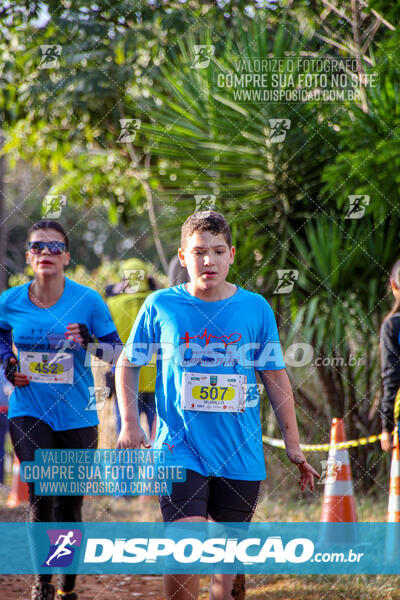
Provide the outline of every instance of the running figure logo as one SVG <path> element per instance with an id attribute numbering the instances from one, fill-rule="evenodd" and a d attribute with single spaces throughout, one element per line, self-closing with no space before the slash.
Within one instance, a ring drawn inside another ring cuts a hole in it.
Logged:
<path id="1" fill-rule="evenodd" d="M 76 548 L 80 546 L 82 538 L 82 533 L 80 530 L 72 529 L 54 529 L 50 530 L 46 530 L 50 541 L 50 546 L 47 558 L 41 567 L 66 567 L 71 565 Z"/>
<path id="2" fill-rule="evenodd" d="M 58 219 L 61 215 L 63 207 L 67 205 L 67 199 L 66 195 L 46 195 L 43 201 L 42 216 L 46 219 Z"/>
<path id="3" fill-rule="evenodd" d="M 129 118 L 131 119 L 120 119 L 121 131 L 117 140 L 117 143 L 130 143 L 134 141 L 136 136 L 137 131 L 141 128 L 141 119 L 135 119 Z"/>
<path id="4" fill-rule="evenodd" d="M 272 143 L 279 143 L 285 141 L 286 135 L 290 128 L 291 124 L 291 119 L 284 119 L 269 119 L 270 127 L 269 141 Z"/>
<path id="5" fill-rule="evenodd" d="M 330 484 L 335 482 L 340 471 L 342 467 L 342 462 L 337 460 L 331 456 L 328 460 L 320 460 L 321 466 L 321 476 L 317 483 L 321 485 Z"/>
<path id="6" fill-rule="evenodd" d="M 294 282 L 298 279 L 299 271 L 292 269 L 288 270 L 277 270 L 278 279 L 278 283 L 273 293 L 276 294 L 284 294 L 289 293 L 293 290 Z"/>
<path id="7" fill-rule="evenodd" d="M 101 410 L 104 408 L 106 401 L 110 396 L 110 388 L 107 386 L 88 386 L 89 394 L 89 401 L 87 406 L 84 410 Z"/>
<path id="8" fill-rule="evenodd" d="M 61 45 L 41 45 L 40 47 L 42 56 L 41 61 L 38 67 L 39 69 L 43 69 L 58 68 L 59 64 L 58 60 L 61 55 L 62 47 Z"/>
<path id="9" fill-rule="evenodd" d="M 207 68 L 210 62 L 211 57 L 214 56 L 215 50 L 215 45 L 194 45 L 194 52 L 195 54 L 191 68 L 198 69 L 202 69 Z"/>
<path id="10" fill-rule="evenodd" d="M 245 397 L 245 407 L 248 408 L 257 406 L 264 388 L 263 384 L 249 384 L 245 383 L 243 386 L 243 390 Z"/>
<path id="11" fill-rule="evenodd" d="M 364 215 L 366 206 L 368 206 L 371 198 L 367 195 L 349 195 L 348 197 L 350 205 L 347 213 L 345 219 L 361 219 Z"/>
<path id="12" fill-rule="evenodd" d="M 142 269 L 123 269 L 123 293 L 127 293 L 134 294 L 140 291 L 141 282 L 145 280 L 145 271 Z"/>
<path id="13" fill-rule="evenodd" d="M 204 211 L 213 211 L 215 208 L 216 200 L 216 196 L 214 195 L 210 195 L 204 194 L 202 195 L 196 195 L 194 196 L 196 203 L 196 205 L 195 212 Z"/>

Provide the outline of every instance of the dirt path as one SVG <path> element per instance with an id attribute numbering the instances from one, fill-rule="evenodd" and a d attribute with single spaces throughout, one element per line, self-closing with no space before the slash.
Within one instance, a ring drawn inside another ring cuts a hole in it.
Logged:
<path id="1" fill-rule="evenodd" d="M 77 581 L 76 591 L 78 592 L 79 600 L 121 600 L 139 598 L 148 598 L 152 600 L 163 600 L 164 598 L 162 591 L 162 576 L 155 576 L 95 575 L 80 575 Z M 0 598 L 3 600 L 30 600 L 30 587 L 33 581 L 33 576 L 0 576 Z"/>
<path id="2" fill-rule="evenodd" d="M 366 577 L 361 584 L 351 580 L 351 576 L 317 578 L 313 576 L 298 577 L 282 575 L 283 576 L 259 576 L 246 578 L 246 600 L 367 600 L 371 598 L 378 600 L 400 600 L 399 580 L 395 578 L 382 577 L 371 581 L 370 586 Z M 150 600 L 164 600 L 161 576 L 89 575 L 82 575 L 78 577 L 76 589 L 80 600 Z M 30 587 L 33 579 L 31 575 L 27 576 L 0 576 L 0 600 L 30 600 Z M 199 600 L 208 600 L 208 593 L 209 577 L 202 577 Z"/>

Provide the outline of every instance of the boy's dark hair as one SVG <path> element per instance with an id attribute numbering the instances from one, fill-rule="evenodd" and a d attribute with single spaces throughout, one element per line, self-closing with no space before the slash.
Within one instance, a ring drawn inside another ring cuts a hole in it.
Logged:
<path id="1" fill-rule="evenodd" d="M 188 217 L 182 226 L 181 233 L 181 247 L 184 248 L 188 237 L 190 237 L 195 231 L 208 231 L 215 235 L 222 234 L 230 249 L 232 245 L 232 241 L 230 228 L 225 218 L 220 214 L 210 210 L 206 211 L 200 211 L 193 214 Z"/>
<path id="2" fill-rule="evenodd" d="M 62 234 L 67 252 L 69 249 L 69 242 L 68 237 L 63 227 L 57 221 L 44 219 L 37 222 L 31 226 L 28 232 L 27 237 L 27 241 L 29 241 L 31 236 L 33 232 L 40 230 L 55 230 Z"/>

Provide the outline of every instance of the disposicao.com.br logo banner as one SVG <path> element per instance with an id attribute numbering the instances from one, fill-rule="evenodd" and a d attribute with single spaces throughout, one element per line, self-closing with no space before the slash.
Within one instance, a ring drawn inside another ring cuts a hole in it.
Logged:
<path id="1" fill-rule="evenodd" d="M 65 573 L 114 574 L 208 573 L 297 574 L 396 574 L 400 573 L 400 555 L 398 551 L 400 539 L 400 524 L 382 523 L 258 523 L 246 524 L 224 523 L 92 523 L 0 523 L 0 533 L 3 548 L 7 548 L 0 562 L 0 572 L 4 574 L 61 572 Z M 379 538 L 382 551 L 378 562 L 376 559 L 376 542 Z"/>

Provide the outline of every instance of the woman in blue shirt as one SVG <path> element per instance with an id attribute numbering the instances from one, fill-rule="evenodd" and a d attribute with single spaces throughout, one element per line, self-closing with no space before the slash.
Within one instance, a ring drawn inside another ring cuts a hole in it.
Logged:
<path id="1" fill-rule="evenodd" d="M 15 387 L 10 399 L 9 410 L 10 433 L 15 451 L 20 461 L 33 461 L 35 449 L 64 448 L 85 449 L 97 447 L 97 411 L 88 409 L 90 401 L 89 387 L 94 385 L 91 369 L 87 364 L 87 345 L 96 337 L 99 341 L 113 344 L 120 343 L 116 329 L 106 305 L 98 293 L 65 277 L 64 268 L 71 262 L 67 235 L 58 221 L 42 220 L 32 226 L 28 234 L 26 260 L 33 270 L 34 281 L 6 290 L 0 297 L 0 355 L 7 377 Z M 30 520 L 34 521 L 81 522 L 83 496 L 39 496 L 35 494 L 34 483 L 29 483 Z M 53 600 L 55 592 L 50 573 L 37 575 L 32 591 L 32 600 Z M 67 574 L 60 577 L 57 600 L 76 600 L 77 596 L 73 591 L 76 575 Z"/>

